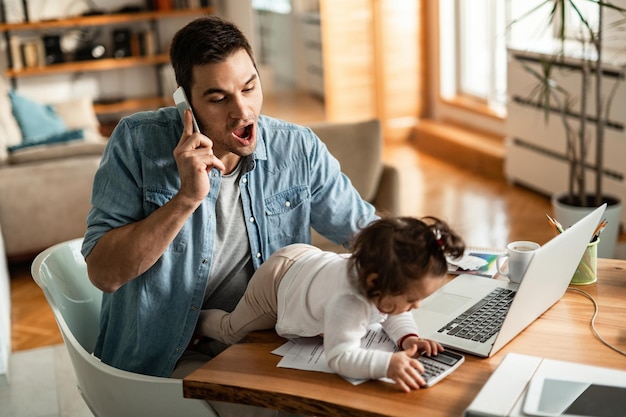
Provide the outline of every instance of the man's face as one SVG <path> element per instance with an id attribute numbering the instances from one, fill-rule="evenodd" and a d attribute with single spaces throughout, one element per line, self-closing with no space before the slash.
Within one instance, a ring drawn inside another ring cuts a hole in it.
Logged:
<path id="1" fill-rule="evenodd" d="M 191 100 L 194 113 L 202 133 L 213 141 L 213 153 L 227 164 L 231 160 L 238 161 L 240 156 L 246 156 L 252 154 L 256 147 L 257 121 L 262 107 L 263 97 L 260 79 L 251 59 L 243 48 L 221 63 L 196 66 L 192 69 L 193 79 L 191 90 Z"/>

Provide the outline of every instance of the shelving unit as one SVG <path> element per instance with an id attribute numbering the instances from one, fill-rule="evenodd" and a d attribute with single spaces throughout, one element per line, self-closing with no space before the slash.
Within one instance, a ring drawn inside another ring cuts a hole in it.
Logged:
<path id="1" fill-rule="evenodd" d="M 0 31 L 5 32 L 9 31 L 28 30 L 37 30 L 55 28 L 65 28 L 81 26 L 98 26 L 120 24 L 140 21 L 155 20 L 168 18 L 183 17 L 196 14 L 208 14 L 213 13 L 214 7 L 202 7 L 204 8 L 184 9 L 175 9 L 164 11 L 148 11 L 131 13 L 115 14 L 109 14 L 73 17 L 64 19 L 33 22 L 13 23 L 4 23 L 0 24 Z"/>
<path id="2" fill-rule="evenodd" d="M 159 54 L 148 56 L 135 56 L 123 58 L 111 58 L 97 59 L 89 61 L 79 61 L 55 64 L 40 67 L 24 68 L 17 70 L 8 69 L 6 72 L 7 77 L 12 78 L 51 74 L 55 73 L 72 72 L 102 71 L 120 69 L 143 65 L 155 65 L 169 63 L 169 54 Z"/>
<path id="3" fill-rule="evenodd" d="M 301 14 L 298 22 L 301 33 L 302 41 L 302 46 L 305 70 L 305 83 L 310 92 L 320 97 L 324 98 L 324 69 L 322 57 L 321 20 L 319 13 L 310 12 Z"/>
<path id="4" fill-rule="evenodd" d="M 0 32 L 4 34 L 8 46 L 11 34 L 18 32 L 23 33 L 47 33 L 55 31 L 66 32 L 77 28 L 112 27 L 127 24 L 136 24 L 142 22 L 147 22 L 154 28 L 157 22 L 167 19 L 214 13 L 214 7 L 200 7 L 202 8 L 179 9 L 96 15 L 73 17 L 65 19 L 18 23 L 0 23 Z M 156 68 L 169 62 L 169 56 L 167 52 L 161 52 L 157 49 L 154 54 L 129 56 L 121 58 L 108 57 L 99 59 L 72 61 L 31 67 L 12 68 L 8 67 L 5 72 L 6 77 L 15 84 L 16 80 L 20 78 L 51 75 L 65 73 L 80 73 L 102 71 L 111 71 L 142 66 L 151 66 Z M 151 108 L 156 108 L 168 103 L 160 96 L 149 96 L 147 97 L 125 97 L 114 102 L 97 102 L 94 107 L 97 114 L 102 115 Z M 11 48 L 7 46 L 7 63 L 11 62 Z M 158 49 L 158 38 L 155 43 Z"/>

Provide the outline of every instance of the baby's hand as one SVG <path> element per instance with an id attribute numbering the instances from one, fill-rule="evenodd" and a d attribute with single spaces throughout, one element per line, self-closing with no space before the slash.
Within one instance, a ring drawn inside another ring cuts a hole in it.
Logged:
<path id="1" fill-rule="evenodd" d="M 391 358 L 387 373 L 387 377 L 391 378 L 404 392 L 409 392 L 413 389 L 418 389 L 426 384 L 422 376 L 424 369 L 421 363 L 413 357 L 417 354 L 417 348 L 415 345 L 412 349 L 394 353 Z"/>
<path id="2" fill-rule="evenodd" d="M 405 351 L 409 351 L 415 348 L 415 352 L 419 354 L 423 353 L 427 356 L 436 356 L 440 352 L 444 351 L 443 346 L 437 342 L 429 339 L 420 338 L 416 336 L 410 336 L 403 340 L 401 348 Z"/>

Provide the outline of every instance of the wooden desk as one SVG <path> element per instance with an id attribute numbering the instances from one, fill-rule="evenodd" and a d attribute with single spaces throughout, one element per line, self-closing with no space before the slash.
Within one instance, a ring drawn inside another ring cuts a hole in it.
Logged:
<path id="1" fill-rule="evenodd" d="M 594 311 L 593 302 L 579 293 L 567 291 L 564 297 L 493 357 L 484 359 L 466 355 L 466 362 L 455 372 L 433 387 L 406 393 L 400 392 L 391 384 L 372 380 L 354 387 L 337 375 L 275 367 L 281 358 L 270 353 L 285 341 L 272 332 L 262 333 L 262 339 L 234 345 L 183 380 L 184 397 L 242 403 L 314 416 L 460 416 L 477 394 L 507 352 L 512 352 L 626 370 L 626 358 L 603 344 L 593 336 L 589 323 Z M 592 285 L 576 287 L 585 291 L 599 303 L 600 311 L 596 321 L 597 330 L 609 342 L 626 351 L 626 261 L 598 259 L 599 281 Z"/>

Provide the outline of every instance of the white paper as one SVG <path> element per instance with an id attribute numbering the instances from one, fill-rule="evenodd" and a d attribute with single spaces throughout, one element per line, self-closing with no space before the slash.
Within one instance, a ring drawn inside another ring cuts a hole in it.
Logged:
<path id="1" fill-rule="evenodd" d="M 470 255 L 466 255 L 462 257 L 457 259 L 448 259 L 448 263 L 455 265 L 462 269 L 467 270 L 477 270 L 488 263 L 485 259 L 476 256 Z"/>
<path id="2" fill-rule="evenodd" d="M 293 339 L 289 341 L 273 351 L 272 353 L 283 357 L 276 367 L 279 367 L 331 373 L 336 373 L 328 366 L 324 352 L 323 341 L 322 337 L 314 337 L 312 338 L 301 338 Z M 367 349 L 373 349 L 391 352 L 397 351 L 398 349 L 394 342 L 388 337 L 380 325 L 376 325 L 371 327 L 361 341 L 362 348 Z M 368 380 L 366 379 L 360 379 L 350 378 L 341 376 L 354 385 L 358 385 Z M 386 381 L 391 381 L 385 378 Z"/>

